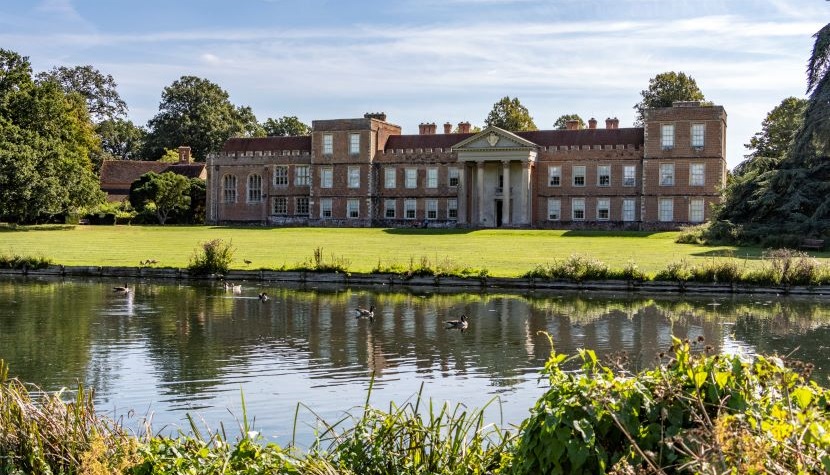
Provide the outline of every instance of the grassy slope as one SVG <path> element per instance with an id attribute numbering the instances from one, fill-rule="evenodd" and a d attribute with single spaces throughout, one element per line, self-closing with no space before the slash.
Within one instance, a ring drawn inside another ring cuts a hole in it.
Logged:
<path id="1" fill-rule="evenodd" d="M 448 258 L 459 265 L 488 269 L 493 276 L 516 276 L 538 265 L 576 253 L 594 257 L 607 263 L 614 268 L 621 268 L 631 259 L 643 270 L 652 273 L 684 258 L 691 263 L 731 252 L 751 267 L 760 253 L 758 248 L 708 247 L 674 243 L 677 233 L 555 231 L 537 230 L 433 230 L 338 228 L 256 228 L 152 226 L 37 226 L 39 227 L 0 228 L 0 253 L 49 256 L 57 263 L 68 265 L 138 265 L 140 260 L 155 259 L 159 266 L 185 267 L 195 248 L 202 242 L 216 238 L 231 240 L 237 250 L 235 268 L 272 268 L 296 265 L 311 257 L 315 248 L 323 248 L 326 259 L 332 256 L 349 258 L 351 271 L 369 271 L 379 262 L 408 264 L 412 258 L 417 262 L 425 256 L 435 263 Z M 243 264 L 244 258 L 253 262 L 249 267 Z"/>

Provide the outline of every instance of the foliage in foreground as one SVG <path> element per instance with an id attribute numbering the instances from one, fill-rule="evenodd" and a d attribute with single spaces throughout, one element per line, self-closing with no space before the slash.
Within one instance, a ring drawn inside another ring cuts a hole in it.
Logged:
<path id="1" fill-rule="evenodd" d="M 226 242 L 220 239 L 215 239 L 201 244 L 202 250 L 197 249 L 191 257 L 188 270 L 195 275 L 223 274 L 228 271 L 234 255 L 235 249 L 230 242 Z"/>
<path id="2" fill-rule="evenodd" d="M 0 269 L 42 269 L 47 267 L 52 264 L 52 260 L 42 256 L 19 255 L 12 252 L 5 252 L 0 255 Z"/>

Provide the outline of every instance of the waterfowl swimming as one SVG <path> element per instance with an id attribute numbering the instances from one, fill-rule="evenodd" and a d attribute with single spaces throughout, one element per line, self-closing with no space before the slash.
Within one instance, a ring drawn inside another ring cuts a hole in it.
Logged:
<path id="1" fill-rule="evenodd" d="M 357 314 L 356 318 L 369 318 L 373 323 L 374 319 L 374 305 L 370 305 L 369 309 L 359 307 L 354 310 L 358 313 Z"/>
<path id="2" fill-rule="evenodd" d="M 241 284 L 237 284 L 235 285 L 226 281 L 223 283 L 225 291 L 231 291 L 234 293 L 241 293 L 242 289 Z"/>
<path id="3" fill-rule="evenodd" d="M 462 314 L 459 320 L 455 320 L 445 321 L 446 327 L 448 329 L 458 329 L 463 330 L 467 329 L 468 325 L 467 319 L 466 315 Z"/>
<path id="4" fill-rule="evenodd" d="M 124 286 L 113 287 L 113 291 L 117 293 L 128 293 L 130 292 L 130 288 L 129 288 L 126 283 Z"/>
<path id="5" fill-rule="evenodd" d="M 262 292 L 261 294 L 260 292 L 258 296 L 260 300 L 261 301 L 265 302 L 269 300 L 269 298 L 266 292 Z"/>

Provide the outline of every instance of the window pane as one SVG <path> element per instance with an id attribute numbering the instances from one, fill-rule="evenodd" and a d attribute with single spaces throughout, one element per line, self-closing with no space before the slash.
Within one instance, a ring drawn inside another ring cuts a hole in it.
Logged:
<path id="1" fill-rule="evenodd" d="M 385 217 L 391 219 L 396 217 L 396 200 L 392 199 L 388 199 L 384 201 L 385 205 Z"/>
<path id="2" fill-rule="evenodd" d="M 572 220 L 585 220 L 585 202 L 584 198 L 572 199 Z"/>
<path id="3" fill-rule="evenodd" d="M 697 148 L 701 148 L 704 146 L 705 132 L 705 124 L 693 124 L 691 131 L 691 143 L 692 147 Z"/>
<path id="4" fill-rule="evenodd" d="M 689 217 L 689 221 L 697 223 L 704 221 L 704 199 L 692 199 L 690 202 Z"/>
<path id="5" fill-rule="evenodd" d="M 451 166 L 448 170 L 448 185 L 451 187 L 457 187 L 459 183 L 459 169 Z"/>
<path id="6" fill-rule="evenodd" d="M 631 199 L 623 199 L 623 210 L 622 217 L 623 221 L 635 221 L 635 200 Z"/>
<path id="7" fill-rule="evenodd" d="M 449 198 L 447 202 L 448 210 L 448 219 L 454 220 L 457 219 L 457 215 L 458 207 L 457 199 L 453 198 Z"/>
<path id="8" fill-rule="evenodd" d="M 697 186 L 703 186 L 705 181 L 705 168 L 704 164 L 690 164 L 690 185 Z"/>
<path id="9" fill-rule="evenodd" d="M 417 188 L 417 169 L 407 168 L 405 171 L 405 188 Z"/>
<path id="10" fill-rule="evenodd" d="M 360 152 L 360 134 L 356 133 L 352 133 L 350 136 L 350 146 L 349 150 L 351 155 L 358 155 Z"/>
<path id="11" fill-rule="evenodd" d="M 561 203 L 560 199 L 548 198 L 548 219 L 551 220 L 557 221 L 561 219 Z"/>
<path id="12" fill-rule="evenodd" d="M 274 186 L 288 186 L 288 166 L 276 166 L 274 170 Z"/>
<path id="13" fill-rule="evenodd" d="M 331 155 L 333 152 L 333 136 L 330 134 L 323 134 L 323 154 L 327 155 Z"/>
<path id="14" fill-rule="evenodd" d="M 426 219 L 437 219 L 438 211 L 438 200 L 434 199 L 426 200 Z"/>
<path id="15" fill-rule="evenodd" d="M 261 175 L 250 175 L 248 178 L 248 192 L 247 201 L 251 203 L 256 203 L 261 201 L 262 195 L 262 190 Z"/>
<path id="16" fill-rule="evenodd" d="M 585 186 L 585 166 L 573 166 L 573 186 Z"/>
<path id="17" fill-rule="evenodd" d="M 674 164 L 660 164 L 660 186 L 674 186 Z"/>
<path id="18" fill-rule="evenodd" d="M 609 220 L 610 216 L 610 199 L 606 198 L 601 198 L 597 200 L 597 220 Z"/>
<path id="19" fill-rule="evenodd" d="M 560 186 L 561 182 L 561 166 L 549 166 L 548 171 L 549 181 L 548 179 L 549 186 Z"/>
<path id="20" fill-rule="evenodd" d="M 273 214 L 278 215 L 286 215 L 288 211 L 287 208 L 287 197 L 273 197 Z"/>
<path id="21" fill-rule="evenodd" d="M 295 214 L 302 216 L 309 216 L 309 198 L 305 197 L 299 197 L 296 199 L 295 210 Z"/>
<path id="22" fill-rule="evenodd" d="M 611 181 L 610 172 L 610 166 L 597 166 L 598 179 L 598 183 L 597 181 L 598 186 L 610 186 L 610 179 Z"/>
<path id="23" fill-rule="evenodd" d="M 624 168 L 623 185 L 628 187 L 636 185 L 636 177 L 635 175 L 636 171 L 636 167 L 632 165 L 625 165 Z"/>
<path id="24" fill-rule="evenodd" d="M 295 186 L 306 186 L 310 185 L 310 171 L 309 166 L 301 165 L 295 167 Z"/>
<path id="25" fill-rule="evenodd" d="M 438 179 L 438 172 L 437 168 L 427 168 L 427 181 L 426 188 L 436 188 Z"/>
<path id="26" fill-rule="evenodd" d="M 390 189 L 394 189 L 396 186 L 396 169 L 393 167 L 386 167 L 385 170 L 385 188 Z"/>
<path id="27" fill-rule="evenodd" d="M 661 145 L 664 150 L 672 149 L 674 145 L 674 125 L 670 124 L 662 125 L 661 132 Z"/>
<path id="28" fill-rule="evenodd" d="M 673 221 L 673 199 L 660 199 L 659 204 L 659 221 L 664 222 L 669 222 Z"/>
<path id="29" fill-rule="evenodd" d="M 348 167 L 348 188 L 360 188 L 360 167 Z"/>

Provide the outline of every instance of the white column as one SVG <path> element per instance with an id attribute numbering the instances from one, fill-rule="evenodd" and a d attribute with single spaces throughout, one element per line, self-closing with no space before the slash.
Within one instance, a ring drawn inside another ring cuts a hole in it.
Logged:
<path id="1" fill-rule="evenodd" d="M 511 209 L 510 202 L 510 161 L 503 161 L 503 202 L 502 225 L 510 224 Z"/>
<path id="2" fill-rule="evenodd" d="M 466 187 L 466 177 L 468 170 L 467 164 L 464 162 L 460 162 L 461 166 L 459 172 L 459 180 L 457 188 L 458 223 L 467 223 L 467 195 L 468 191 Z"/>
<path id="3" fill-rule="evenodd" d="M 522 164 L 521 187 L 519 197 L 521 210 L 519 214 L 521 222 L 520 224 L 529 224 L 528 215 L 528 206 L 529 184 L 529 162 L 525 161 Z"/>
<path id="4" fill-rule="evenodd" d="M 477 170 L 476 168 L 478 195 L 477 199 L 478 211 L 478 225 L 482 225 L 484 221 L 484 163 L 480 161 L 481 162 L 477 162 Z"/>

